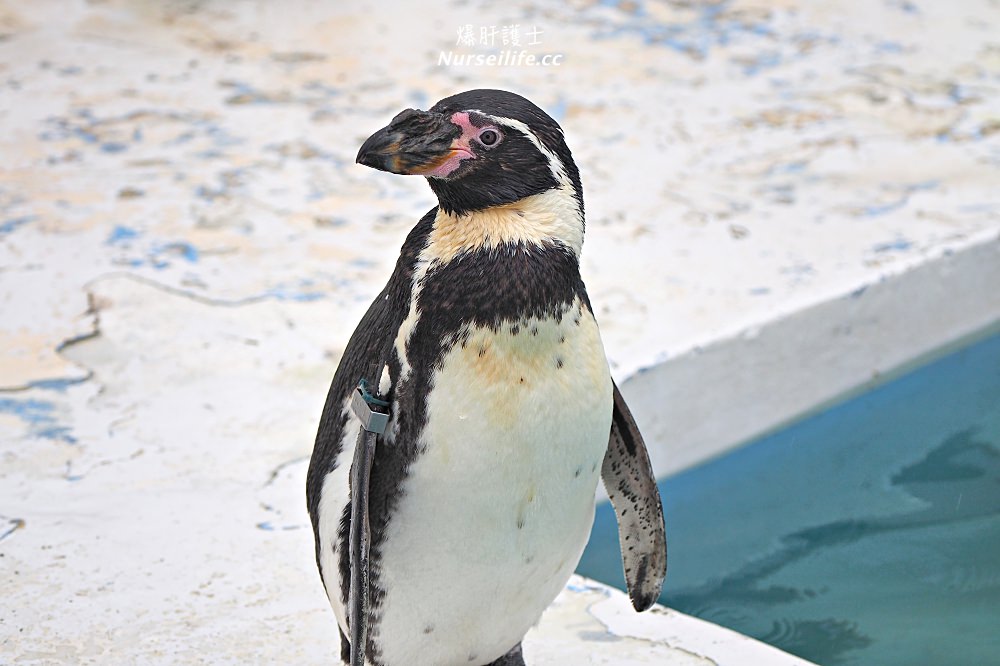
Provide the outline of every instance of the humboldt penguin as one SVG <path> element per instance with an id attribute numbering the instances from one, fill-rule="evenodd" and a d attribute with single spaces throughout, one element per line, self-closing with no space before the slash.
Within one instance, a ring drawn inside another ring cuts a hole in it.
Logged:
<path id="1" fill-rule="evenodd" d="M 308 471 L 307 502 L 314 534 L 317 565 L 340 629 L 342 660 L 379 666 L 515 666 L 524 664 L 520 642 L 573 573 L 592 529 L 597 481 L 601 476 L 617 513 L 627 587 L 635 609 L 644 611 L 658 599 L 666 569 L 666 544 L 660 499 L 643 440 L 611 376 L 592 307 L 579 271 L 585 213 L 580 177 L 559 125 L 539 107 L 515 93 L 482 89 L 446 97 L 427 111 L 405 109 L 363 143 L 356 162 L 388 173 L 424 175 L 439 202 L 408 233 L 391 276 L 349 339 L 326 400 Z M 380 435 L 372 431 L 369 466 L 354 477 L 365 432 L 361 414 L 351 407 L 360 391 L 371 404 L 384 404 L 388 421 Z M 352 525 L 360 531 L 363 518 L 367 549 L 363 561 L 354 561 Z M 352 652 L 349 636 L 362 636 Z M 363 563 L 365 576 L 351 576 Z"/>

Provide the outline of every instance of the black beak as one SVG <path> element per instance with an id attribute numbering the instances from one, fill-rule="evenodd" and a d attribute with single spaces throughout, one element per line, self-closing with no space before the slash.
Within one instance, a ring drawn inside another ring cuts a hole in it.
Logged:
<path id="1" fill-rule="evenodd" d="M 357 155 L 357 163 L 380 170 L 400 174 L 435 175 L 436 170 L 453 156 L 453 144 L 461 135 L 461 129 L 442 114 L 407 109 L 396 116 L 387 127 L 381 129 L 366 140 Z"/>

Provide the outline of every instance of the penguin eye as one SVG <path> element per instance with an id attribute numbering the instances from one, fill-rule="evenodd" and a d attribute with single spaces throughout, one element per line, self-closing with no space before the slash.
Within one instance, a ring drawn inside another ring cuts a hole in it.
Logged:
<path id="1" fill-rule="evenodd" d="M 501 138 L 500 134 L 496 130 L 489 128 L 484 128 L 479 134 L 477 138 L 481 144 L 487 147 L 491 147 L 497 144 Z"/>

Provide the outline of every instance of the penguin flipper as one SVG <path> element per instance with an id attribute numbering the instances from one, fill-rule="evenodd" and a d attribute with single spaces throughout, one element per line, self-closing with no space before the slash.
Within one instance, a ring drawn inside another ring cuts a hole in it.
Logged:
<path id="1" fill-rule="evenodd" d="M 614 407 L 608 449 L 602 465 L 602 479 L 617 516 L 623 563 L 629 596 L 635 609 L 640 612 L 649 608 L 659 597 L 667 566 L 667 549 L 661 501 L 656 482 L 643 439 L 618 388 L 615 384 L 613 388 Z"/>
<path id="2" fill-rule="evenodd" d="M 345 429 L 350 422 L 344 415 L 345 401 L 352 396 L 361 378 L 367 379 L 377 390 L 398 331 L 410 308 L 414 272 L 420 253 L 427 242 L 437 211 L 436 207 L 425 215 L 408 235 L 389 281 L 372 303 L 349 340 L 333 378 L 323 410 L 307 475 L 306 498 L 315 539 L 315 556 L 320 575 L 329 596 L 340 600 L 354 617 L 367 619 L 367 612 L 362 608 L 351 610 L 352 561 L 350 557 L 340 559 L 340 569 L 323 570 L 323 549 L 333 546 L 328 539 L 325 543 L 321 538 L 321 502 L 325 481 L 337 462 L 345 437 Z M 340 514 L 322 517 L 339 525 L 337 532 L 341 553 L 350 553 L 351 515 L 350 511 L 343 521 Z M 351 643 L 341 630 L 341 656 L 349 664 Z M 362 514 L 367 522 L 378 525 L 381 517 L 378 511 L 371 515 L 366 507 Z M 370 478 L 371 469 L 358 469 Z M 351 625 L 357 630 L 361 629 L 362 621 Z M 367 446 L 356 446 L 355 451 L 371 448 Z M 362 589 L 369 593 L 368 587 L 362 584 Z M 364 654 L 366 650 L 360 649 L 356 653 Z M 353 598 L 360 599 L 361 595 L 356 593 Z M 348 627 L 353 636 L 355 631 Z"/>
<path id="3" fill-rule="evenodd" d="M 359 434 L 350 474 L 351 518 L 349 542 L 350 554 L 350 584 L 348 618 L 350 634 L 350 666 L 364 666 L 368 631 L 370 583 L 369 553 L 371 536 L 369 506 L 369 490 L 376 443 L 376 433 L 362 430 Z"/>

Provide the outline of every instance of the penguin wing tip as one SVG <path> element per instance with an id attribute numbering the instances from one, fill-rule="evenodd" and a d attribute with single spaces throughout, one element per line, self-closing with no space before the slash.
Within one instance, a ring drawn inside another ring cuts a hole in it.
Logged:
<path id="1" fill-rule="evenodd" d="M 659 596 L 653 591 L 643 591 L 629 596 L 633 607 L 636 612 L 643 612 L 651 608 L 656 602 Z"/>

